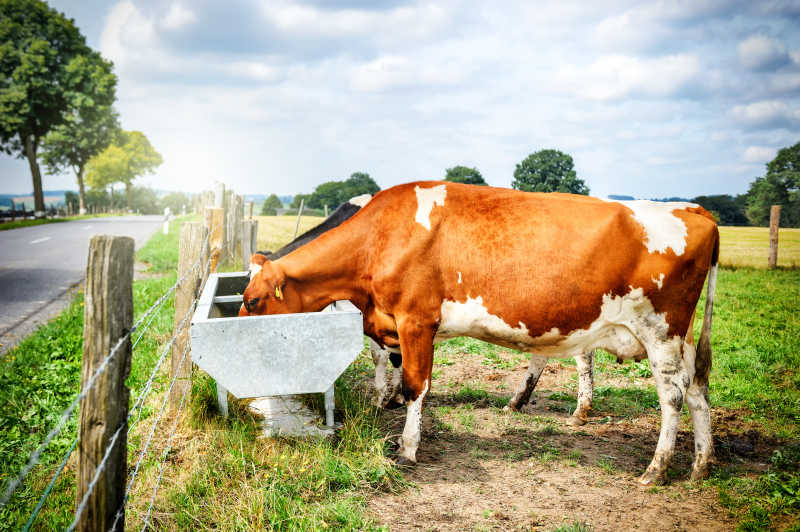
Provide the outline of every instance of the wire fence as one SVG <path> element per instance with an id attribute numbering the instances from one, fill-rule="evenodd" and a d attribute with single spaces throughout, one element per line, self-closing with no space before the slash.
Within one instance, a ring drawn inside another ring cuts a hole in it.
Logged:
<path id="1" fill-rule="evenodd" d="M 221 236 L 224 229 L 224 217 L 207 232 L 199 248 L 199 256 L 167 290 L 119 337 L 88 379 L 84 378 L 82 388 L 66 409 L 58 416 L 58 420 L 29 458 L 17 475 L 7 485 L 0 497 L 0 509 L 4 508 L 30 472 L 40 463 L 50 443 L 61 433 L 78 408 L 102 380 L 108 380 L 108 370 L 122 353 L 132 354 L 146 334 L 162 308 L 185 282 L 195 280 L 197 284 L 187 311 L 176 323 L 171 337 L 164 343 L 159 356 L 141 390 L 121 423 L 108 441 L 101 460 L 95 467 L 93 476 L 85 488 L 72 520 L 67 530 L 73 530 L 77 527 L 102 474 L 106 468 L 118 440 L 133 429 L 141 421 L 143 408 L 155 390 L 154 383 L 163 369 L 164 362 L 178 340 L 187 330 L 201 293 L 222 249 L 222 242 L 213 235 Z M 116 530 L 120 519 L 124 517 L 125 506 L 135 485 L 140 469 L 166 411 L 168 402 L 181 375 L 172 365 L 174 374 L 151 426 L 146 441 L 139 451 L 136 463 L 124 486 L 122 504 L 116 509 L 110 529 Z M 143 520 L 142 531 L 147 527 L 165 467 L 167 457 L 191 386 L 187 382 L 173 414 L 173 421 L 166 444 L 166 451 L 161 455 L 157 479 L 151 495 L 147 513 Z M 82 441 L 80 431 L 61 460 L 58 467 L 24 526 L 26 531 L 31 528 L 76 448 L 80 448 Z M 182 368 L 190 352 L 190 343 L 186 334 L 186 342 L 176 368 Z M 173 361 L 178 356 L 173 352 Z M 206 227 L 210 225 L 207 216 Z"/>

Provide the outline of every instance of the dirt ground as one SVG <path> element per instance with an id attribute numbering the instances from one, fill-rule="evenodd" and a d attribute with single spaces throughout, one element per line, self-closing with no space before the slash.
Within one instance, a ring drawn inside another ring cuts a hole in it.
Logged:
<path id="1" fill-rule="evenodd" d="M 504 353 L 509 370 L 488 366 L 479 354 L 447 353 L 447 364 L 435 365 L 433 385 L 427 399 L 417 466 L 406 470 L 405 477 L 413 486 L 399 494 L 381 494 L 368 502 L 373 518 L 393 530 L 547 530 L 583 522 L 596 530 L 733 530 L 737 521 L 720 505 L 716 488 L 689 482 L 694 440 L 685 411 L 667 486 L 642 489 L 634 480 L 648 465 L 658 439 L 659 410 L 621 403 L 611 409 L 597 406 L 589 424 L 575 428 L 564 423 L 575 403 L 576 368 L 550 362 L 535 391 L 535 404 L 526 405 L 521 413 L 502 412 L 502 405 L 522 379 L 528 362 Z M 721 464 L 734 461 L 754 473 L 764 469 L 774 446 L 755 429 L 739 422 L 735 411 L 713 411 L 717 461 Z M 652 379 L 597 373 L 594 385 L 644 390 L 653 386 Z M 406 409 L 384 412 L 384 418 L 393 433 L 401 433 Z"/>

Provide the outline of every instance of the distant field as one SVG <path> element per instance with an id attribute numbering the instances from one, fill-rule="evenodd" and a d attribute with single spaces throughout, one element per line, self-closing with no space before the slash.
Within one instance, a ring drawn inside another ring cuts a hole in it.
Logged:
<path id="1" fill-rule="evenodd" d="M 721 244 L 720 249 L 720 263 L 724 266 L 746 266 L 766 269 L 769 251 L 769 229 L 765 227 L 720 227 Z M 784 228 L 779 230 L 778 266 L 787 267 L 800 267 L 800 229 L 792 228 Z"/>
<path id="2" fill-rule="evenodd" d="M 258 223 L 257 249 L 263 251 L 275 251 L 291 241 L 293 237 L 296 221 L 296 216 L 254 216 Z M 302 216 L 298 233 L 301 234 L 317 225 L 323 221 L 323 217 Z"/>

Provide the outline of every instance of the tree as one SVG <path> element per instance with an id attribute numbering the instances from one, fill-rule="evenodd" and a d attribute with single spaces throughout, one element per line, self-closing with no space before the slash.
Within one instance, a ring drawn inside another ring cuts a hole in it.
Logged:
<path id="1" fill-rule="evenodd" d="M 479 171 L 475 168 L 471 168 L 459 165 L 451 168 L 446 169 L 446 173 L 445 180 L 448 181 L 468 184 L 483 185 L 488 185 Z"/>
<path id="2" fill-rule="evenodd" d="M 707 210 L 718 214 L 720 225 L 730 225 L 737 226 L 748 225 L 748 219 L 745 214 L 746 200 L 745 195 L 739 195 L 736 197 L 729 195 L 713 195 L 709 196 L 699 196 L 690 200 L 700 205 Z"/>
<path id="3" fill-rule="evenodd" d="M 283 208 L 283 204 L 277 196 L 276 194 L 272 194 L 263 202 L 260 214 L 262 216 L 275 216 L 277 213 L 277 209 Z"/>
<path id="4" fill-rule="evenodd" d="M 85 39 L 72 21 L 40 0 L 0 0 L 0 150 L 13 156 L 27 158 L 32 176 L 34 199 L 34 209 L 38 214 L 44 211 L 41 173 L 37 160 L 37 152 L 42 138 L 55 126 L 63 122 L 68 105 L 68 94 L 71 88 L 67 67 L 76 56 L 88 54 L 90 50 L 86 44 Z"/>
<path id="5" fill-rule="evenodd" d="M 99 53 L 93 52 L 86 55 L 77 56 L 67 65 L 66 74 L 71 88 L 66 93 L 68 107 L 63 123 L 54 127 L 44 138 L 41 157 L 49 174 L 58 174 L 69 166 L 75 173 L 79 188 L 79 209 L 81 214 L 86 213 L 85 202 L 84 171 L 89 159 L 107 147 L 119 130 L 118 116 L 112 107 L 115 98 L 116 76 L 112 71 L 112 64 L 102 58 Z"/>
<path id="6" fill-rule="evenodd" d="M 311 194 L 297 194 L 293 196 L 293 198 L 289 208 L 294 209 L 299 209 L 301 200 L 305 200 L 304 206 L 306 202 L 307 204 Z"/>
<path id="7" fill-rule="evenodd" d="M 192 201 L 188 195 L 181 192 L 170 192 L 159 200 L 160 207 L 169 207 L 172 213 L 176 214 L 181 212 L 184 206 L 191 207 Z"/>
<path id="8" fill-rule="evenodd" d="M 525 159 L 516 165 L 512 187 L 519 190 L 534 192 L 563 192 L 588 195 L 590 190 L 582 179 L 577 178 L 572 157 L 560 151 L 551 149 L 544 149 L 531 154 Z"/>
<path id="9" fill-rule="evenodd" d="M 124 184 L 126 189 L 126 200 L 128 209 L 131 209 L 131 189 L 133 180 L 137 177 L 154 171 L 163 161 L 162 157 L 152 146 L 144 134 L 138 131 L 121 131 L 117 140 L 88 162 L 86 172 L 87 183 L 94 188 L 104 188 L 117 182 Z"/>
<path id="10" fill-rule="evenodd" d="M 377 184 L 367 173 L 359 172 L 354 172 L 346 181 L 331 181 L 320 184 L 309 197 L 306 202 L 307 206 L 317 209 L 322 209 L 326 204 L 332 210 L 337 208 L 343 203 L 356 196 L 364 194 L 374 194 L 381 189 Z"/>
<path id="11" fill-rule="evenodd" d="M 782 204 L 780 223 L 782 227 L 800 227 L 800 141 L 793 146 L 781 149 L 775 158 L 767 164 L 767 172 L 765 176 L 756 178 L 751 184 L 747 195 L 748 199 L 746 213 L 749 220 L 755 225 L 766 226 L 769 222 L 771 205 Z"/>

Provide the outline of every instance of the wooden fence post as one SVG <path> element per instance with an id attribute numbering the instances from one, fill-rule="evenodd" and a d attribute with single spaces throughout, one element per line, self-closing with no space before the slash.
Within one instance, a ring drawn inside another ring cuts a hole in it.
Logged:
<path id="1" fill-rule="evenodd" d="M 257 251 L 257 236 L 258 222 L 255 220 L 244 220 L 242 223 L 242 251 L 241 255 L 242 261 L 242 270 L 245 271 L 249 269 L 250 261 L 251 256 Z"/>
<path id="2" fill-rule="evenodd" d="M 253 217 L 254 201 L 251 200 L 249 203 L 249 219 L 252 219 Z"/>
<path id="3" fill-rule="evenodd" d="M 205 217 L 204 222 L 206 229 L 210 232 L 209 241 L 209 247 L 211 258 L 210 273 L 216 272 L 221 256 L 223 250 L 224 236 L 224 208 L 210 207 L 205 209 Z"/>
<path id="4" fill-rule="evenodd" d="M 326 203 L 324 206 L 324 216 L 327 220 L 328 214 L 328 206 Z"/>
<path id="5" fill-rule="evenodd" d="M 775 268 L 777 265 L 778 241 L 781 206 L 779 205 L 772 205 L 770 212 L 770 248 L 768 262 L 768 268 Z"/>
<path id="6" fill-rule="evenodd" d="M 130 371 L 131 341 L 129 337 L 122 344 L 104 371 L 96 379 L 93 386 L 81 403 L 80 413 L 76 505 L 82 501 L 115 433 L 120 430 L 110 454 L 77 524 L 77 531 L 109 530 L 114 525 L 116 513 L 123 505 L 126 484 L 127 464 L 127 430 L 125 422 L 128 414 L 129 394 L 125 381 Z M 133 321 L 133 303 L 132 292 L 134 253 L 134 240 L 129 237 L 95 235 L 90 241 L 85 287 L 82 380 L 84 386 L 121 338 L 131 329 Z M 114 530 L 124 530 L 124 508 L 122 516 Z"/>
<path id="7" fill-rule="evenodd" d="M 176 289 L 174 307 L 174 332 L 176 336 L 172 351 L 171 370 L 171 376 L 176 379 L 170 399 L 170 406 L 176 409 L 185 392 L 187 401 L 190 397 L 192 365 L 190 352 L 184 353 L 189 343 L 189 324 L 192 318 L 186 316 L 194 301 L 202 278 L 202 271 L 205 266 L 205 262 L 202 258 L 202 245 L 205 239 L 206 229 L 198 222 L 184 223 L 181 228 L 177 274 L 179 279 L 186 277 Z M 190 270 L 199 259 L 200 264 L 190 272 Z"/>
<path id="8" fill-rule="evenodd" d="M 14 221 L 16 217 L 16 214 L 15 209 L 16 209 L 14 201 L 12 199 L 11 206 L 11 220 Z"/>
<path id="9" fill-rule="evenodd" d="M 297 235 L 299 228 L 300 221 L 304 207 L 304 198 L 301 198 L 301 202 L 298 211 L 295 230 L 294 229 L 294 234 L 293 239 L 297 237 Z"/>

